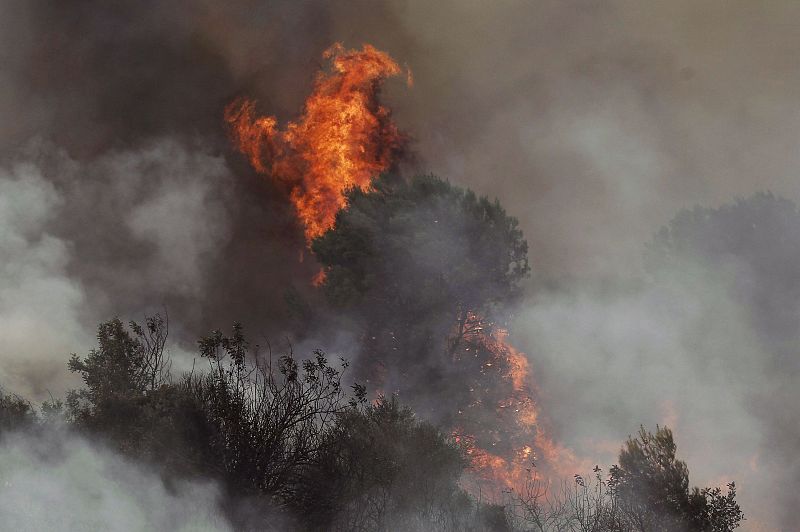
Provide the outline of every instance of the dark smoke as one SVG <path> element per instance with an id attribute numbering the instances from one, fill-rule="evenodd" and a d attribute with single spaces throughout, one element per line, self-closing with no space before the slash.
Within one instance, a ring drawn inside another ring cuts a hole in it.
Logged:
<path id="1" fill-rule="evenodd" d="M 641 424 L 678 415 L 677 438 L 699 483 L 713 483 L 736 462 L 746 512 L 764 519 L 792 510 L 778 494 L 745 486 L 768 486 L 779 463 L 764 469 L 753 456 L 791 457 L 797 451 L 795 435 L 774 429 L 793 423 L 793 384 L 763 338 L 771 326 L 751 322 L 752 300 L 732 298 L 724 278 L 696 286 L 679 274 L 657 286 L 642 280 L 643 245 L 681 209 L 700 204 L 715 207 L 766 188 L 798 202 L 796 141 L 800 132 L 794 109 L 800 89 L 796 2 L 697 2 L 511 2 L 501 5 L 466 2 L 352 2 L 327 4 L 296 2 L 73 2 L 0 0 L 0 327 L 0 378 L 11 390 L 42 397 L 71 385 L 63 369 L 67 352 L 88 350 L 95 323 L 112 315 L 135 318 L 166 308 L 172 317 L 174 351 L 191 351 L 197 335 L 237 320 L 273 339 L 297 331 L 286 293 L 289 286 L 314 301 L 307 282 L 318 269 L 305 244 L 285 197 L 231 151 L 221 120 L 223 106 L 239 94 L 257 98 L 264 112 L 284 120 L 297 116 L 320 63 L 320 53 L 336 40 L 353 47 L 368 41 L 412 68 L 416 86 L 390 85 L 385 96 L 400 126 L 414 137 L 418 167 L 499 198 L 509 213 L 519 218 L 529 243 L 534 282 L 517 320 L 516 338 L 530 354 L 548 410 L 565 442 L 578 448 L 585 439 L 618 442 Z M 766 394 L 778 386 L 786 403 L 756 413 L 748 403 L 751 393 Z M 304 341 L 348 346 L 345 333 L 336 340 L 313 334 Z M 782 489 L 794 492 L 797 475 L 788 475 Z M 791 358 L 793 337 L 780 356 Z"/>
<path id="2" fill-rule="evenodd" d="M 13 262 L 4 275 L 3 317 L 11 332 L 2 374 L 13 387 L 38 393 L 61 390 L 61 353 L 85 349 L 92 324 L 109 315 L 136 316 L 162 309 L 179 316 L 172 337 L 190 348 L 198 333 L 238 319 L 267 334 L 279 334 L 287 324 L 283 293 L 294 282 L 303 290 L 316 269 L 312 260 L 298 263 L 304 241 L 286 199 L 230 153 L 221 118 L 224 105 L 239 91 L 255 91 L 272 110 L 283 116 L 296 112 L 311 81 L 319 51 L 330 43 L 324 12 L 287 4 L 267 10 L 243 3 L 220 13 L 217 6 L 196 4 L 192 10 L 151 2 L 108 5 L 101 2 L 82 2 L 68 6 L 52 2 L 14 3 L 2 3 L 2 105 L 9 110 L 0 132 L 4 187 L 2 253 Z M 31 342 L 40 327 L 53 331 L 53 341 Z M 297 40 L 298 33 L 315 37 Z"/>

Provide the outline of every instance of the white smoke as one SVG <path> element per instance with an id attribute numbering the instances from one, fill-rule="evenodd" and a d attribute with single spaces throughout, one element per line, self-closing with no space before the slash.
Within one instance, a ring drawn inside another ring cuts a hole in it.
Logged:
<path id="1" fill-rule="evenodd" d="M 202 296 L 207 288 L 207 270 L 214 264 L 229 233 L 225 188 L 230 179 L 224 160 L 201 149 L 163 138 L 138 149 L 113 151 L 88 163 L 72 160 L 62 151 L 45 143 L 34 143 L 24 153 L 25 161 L 0 168 L 0 332 L 0 385 L 11 391 L 40 399 L 49 391 L 57 395 L 77 382 L 66 377 L 65 364 L 69 353 L 87 351 L 92 345 L 92 332 L 97 323 L 115 315 L 141 320 L 145 313 L 163 312 L 167 298 L 184 300 Z M 173 334 L 180 331 L 180 324 L 174 324 Z"/>
<path id="2" fill-rule="evenodd" d="M 0 256 L 3 262 L 0 271 L 0 379 L 4 386 L 12 390 L 41 392 L 63 373 L 64 355 L 87 340 L 85 331 L 78 317 L 79 309 L 85 301 L 81 286 L 69 277 L 66 267 L 72 258 L 68 242 L 54 236 L 46 228 L 48 223 L 54 220 L 63 204 L 53 185 L 43 178 L 39 169 L 31 164 L 19 164 L 9 168 L 0 168 Z"/>
<path id="3" fill-rule="evenodd" d="M 125 532 L 174 531 L 179 532 L 228 531 L 232 529 L 221 513 L 219 490 L 211 483 L 179 482 L 167 487 L 155 473 L 131 462 L 107 449 L 73 435 L 53 434 L 47 437 L 17 433 L 5 436 L 0 445 L 0 521 L 4 530 L 31 531 L 57 530 L 67 532 Z"/>
<path id="4" fill-rule="evenodd" d="M 771 495 L 782 482 L 785 489 L 793 482 L 769 464 L 768 447 L 764 440 L 764 429 L 751 404 L 756 390 L 770 389 L 773 383 L 766 365 L 769 360 L 760 344 L 745 309 L 728 296 L 724 278 L 678 276 L 653 282 L 611 287 L 579 288 L 570 293 L 541 294 L 520 313 L 512 330 L 514 341 L 528 349 L 535 379 L 540 383 L 542 411 L 553 424 L 558 439 L 585 457 L 607 468 L 615 461 L 622 442 L 642 425 L 651 432 L 657 424 L 669 426 L 675 434 L 679 458 L 687 461 L 693 486 L 722 486 L 736 480 L 740 501 L 749 520 L 770 523 L 781 510 L 782 501 Z"/>

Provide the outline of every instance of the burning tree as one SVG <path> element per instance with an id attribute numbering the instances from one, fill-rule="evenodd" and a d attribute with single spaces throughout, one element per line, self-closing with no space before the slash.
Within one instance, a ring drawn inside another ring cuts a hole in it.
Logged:
<path id="1" fill-rule="evenodd" d="M 739 527 L 744 516 L 736 500 L 736 485 L 731 481 L 725 494 L 721 488 L 689 488 L 689 475 L 686 463 L 676 458 L 676 446 L 671 431 L 665 427 L 657 427 L 653 434 L 642 427 L 636 437 L 628 438 L 619 455 L 619 465 L 613 465 L 605 477 L 596 465 L 591 474 L 586 476 L 575 474 L 572 480 L 564 480 L 548 488 L 534 469 L 526 482 L 524 489 L 514 497 L 507 510 L 517 527 L 544 532 L 549 530 L 629 532 L 637 531 L 680 532 L 688 530 L 702 532 L 729 532 Z"/>
<path id="2" fill-rule="evenodd" d="M 430 175 L 407 179 L 385 173 L 394 168 L 405 140 L 390 118 L 390 112 L 377 101 L 382 81 L 401 72 L 390 56 L 367 45 L 360 51 L 347 51 L 337 44 L 325 53 L 333 69 L 320 73 L 299 120 L 279 131 L 275 117 L 256 117 L 254 101 L 235 100 L 224 113 L 236 147 L 248 157 L 255 170 L 286 185 L 312 251 L 323 267 L 316 280 L 330 304 L 361 332 L 360 374 L 375 389 L 398 394 L 431 419 L 449 428 L 470 457 L 473 467 L 501 487 L 522 488 L 530 464 L 563 477 L 580 467 L 573 454 L 557 445 L 544 433 L 537 408 L 528 359 L 507 341 L 507 331 L 497 324 L 520 293 L 520 283 L 529 273 L 527 246 L 515 218 L 508 216 L 499 204 Z"/>
<path id="3" fill-rule="evenodd" d="M 432 176 L 419 176 L 408 180 L 384 175 L 375 181 L 371 193 L 353 189 L 348 194 L 348 208 L 337 214 L 335 227 L 314 241 L 311 248 L 325 269 L 326 277 L 322 287 L 332 305 L 358 317 L 363 327 L 363 352 L 372 362 L 368 364 L 370 370 L 382 369 L 388 373 L 385 382 L 378 383 L 414 396 L 425 395 L 423 388 L 440 390 L 451 386 L 450 363 L 466 332 L 469 313 L 490 313 L 500 311 L 504 304 L 519 294 L 519 282 L 528 274 L 527 247 L 515 220 L 507 215 L 500 205 Z"/>
<path id="4" fill-rule="evenodd" d="M 337 212 L 335 227 L 312 242 L 312 250 L 326 269 L 328 278 L 323 287 L 336 307 L 383 304 L 382 321 L 390 322 L 400 306 L 417 315 L 448 314 L 448 322 L 460 320 L 462 332 L 469 312 L 488 313 L 512 302 L 521 293 L 519 284 L 529 273 L 526 242 L 515 218 L 508 216 L 500 204 L 431 175 L 416 176 L 408 180 L 395 176 L 385 175 L 373 181 L 371 190 L 351 189 L 347 195 L 347 209 Z"/>
<path id="5" fill-rule="evenodd" d="M 514 219 L 498 204 L 433 176 L 418 176 L 407 180 L 387 174 L 375 180 L 371 191 L 353 189 L 347 194 L 348 206 L 337 214 L 335 227 L 312 242 L 312 250 L 325 268 L 326 277 L 322 287 L 332 305 L 355 319 L 362 332 L 361 373 L 374 388 L 398 394 L 429 418 L 450 429 L 465 448 L 475 469 L 494 489 L 521 486 L 526 468 L 536 458 L 551 465 L 573 457 L 559 448 L 544 434 L 538 415 L 528 358 L 507 342 L 507 331 L 496 323 L 520 294 L 520 284 L 529 272 L 527 245 Z"/>
<path id="6" fill-rule="evenodd" d="M 553 458 L 553 448 L 537 424 L 527 359 L 506 342 L 504 330 L 493 325 L 520 294 L 520 283 L 529 273 L 526 243 L 516 221 L 498 204 L 433 176 L 418 176 L 409 180 L 393 175 L 376 176 L 394 167 L 405 140 L 391 121 L 389 111 L 377 101 L 382 81 L 401 72 L 391 57 L 367 45 L 360 51 L 346 51 L 338 44 L 325 53 L 333 68 L 320 74 L 299 120 L 279 131 L 274 117 L 256 115 L 254 102 L 240 99 L 230 103 L 225 114 L 235 146 L 248 157 L 255 170 L 286 185 L 311 249 L 323 267 L 315 281 L 324 291 L 330 304 L 349 319 L 347 325 L 361 331 L 362 344 L 359 372 L 372 388 L 399 394 L 429 418 L 455 430 L 462 442 L 469 441 L 475 466 L 511 481 L 509 474 L 499 472 L 510 468 L 516 477 L 524 462 L 544 450 Z"/>

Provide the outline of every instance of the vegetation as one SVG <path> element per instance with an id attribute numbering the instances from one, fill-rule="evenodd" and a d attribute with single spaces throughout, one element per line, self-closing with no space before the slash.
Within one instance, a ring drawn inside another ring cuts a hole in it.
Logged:
<path id="1" fill-rule="evenodd" d="M 566 481 L 556 488 L 547 489 L 534 471 L 524 493 L 517 495 L 508 508 L 514 522 L 522 528 L 540 531 L 593 531 L 625 532 L 629 531 L 678 532 L 692 531 L 705 532 L 721 532 L 733 530 L 739 526 L 744 516 L 736 500 L 736 485 L 730 482 L 726 494 L 719 488 L 689 488 L 688 469 L 685 463 L 676 458 L 676 448 L 671 431 L 665 427 L 657 427 L 656 432 L 651 433 L 641 428 L 637 436 L 626 441 L 619 455 L 619 465 L 613 465 L 605 478 L 597 465 L 591 475 L 584 476 L 575 474 L 573 484 Z"/>
<path id="2" fill-rule="evenodd" d="M 217 331 L 199 341 L 200 355 L 209 362 L 208 370 L 172 378 L 166 349 L 167 321 L 155 315 L 142 326 L 113 319 L 98 327 L 98 346 L 82 359 L 73 354 L 68 367 L 82 376 L 86 387 L 71 392 L 64 406 L 55 401 L 44 404 L 40 416 L 29 402 L 12 395 L 0 395 L 0 437 L 19 430 L 46 431 L 59 411 L 71 430 L 100 439 L 129 457 L 157 468 L 168 483 L 188 478 L 211 478 L 224 486 L 229 520 L 240 530 L 269 530 L 276 511 L 289 517 L 298 530 L 465 530 L 722 531 L 735 529 L 743 519 L 733 483 L 726 494 L 719 489 L 689 489 L 687 464 L 677 459 L 672 433 L 664 427 L 628 440 L 608 478 L 602 478 L 598 467 L 593 482 L 576 475 L 575 486 L 546 491 L 534 475 L 527 490 L 502 506 L 478 503 L 463 490 L 459 482 L 469 464 L 463 449 L 437 427 L 420 419 L 393 397 L 367 403 L 365 388 L 354 384 L 348 394 L 341 383 L 346 361 L 333 366 L 319 350 L 311 359 L 299 362 L 290 354 L 273 359 L 271 352 L 249 347 L 240 326 L 235 325 L 229 337 Z"/>
<path id="3" fill-rule="evenodd" d="M 237 493 L 269 495 L 279 505 L 291 502 L 296 497 L 300 479 L 319 453 L 325 436 L 334 424 L 338 415 L 363 400 L 363 391 L 356 389 L 356 396 L 347 404 L 341 383 L 341 371 L 331 366 L 321 351 L 315 352 L 315 357 L 299 364 L 291 354 L 280 356 L 275 365 L 271 353 L 263 359 L 257 351 L 250 353 L 240 325 L 234 325 L 232 337 L 223 336 L 218 330 L 199 342 L 201 355 L 210 361 L 210 372 L 199 376 L 189 376 L 185 381 L 191 395 L 202 405 L 206 420 L 213 428 L 209 443 L 231 489 Z M 343 369 L 348 365 L 342 360 Z"/>
<path id="4" fill-rule="evenodd" d="M 491 201 L 434 176 L 417 176 L 408 180 L 385 174 L 374 182 L 372 191 L 353 189 L 347 194 L 348 208 L 337 213 L 335 227 L 311 243 L 314 253 L 325 269 L 326 275 L 322 288 L 329 303 L 349 320 L 343 327 L 356 331 L 361 341 L 357 378 L 372 385 L 397 391 L 417 408 L 459 396 L 470 385 L 451 377 L 453 357 L 467 331 L 468 318 L 477 314 L 488 320 L 502 320 L 505 312 L 521 294 L 520 284 L 529 273 L 526 242 L 515 218 L 509 216 L 497 201 Z M 440 410 L 455 412 L 465 407 L 454 403 Z M 439 393 L 455 384 L 462 389 L 445 394 Z"/>
<path id="5" fill-rule="evenodd" d="M 321 350 L 305 361 L 248 343 L 240 325 L 235 324 L 229 336 L 217 330 L 197 342 L 202 368 L 174 376 L 166 349 L 169 325 L 166 317 L 152 316 L 141 325 L 115 319 L 99 324 L 96 347 L 83 357 L 72 354 L 67 367 L 83 379 L 84 387 L 69 392 L 64 402 L 53 400 L 37 409 L 21 397 L 0 394 L 0 439 L 20 430 L 37 434 L 63 425 L 159 472 L 168 486 L 192 479 L 211 480 L 222 488 L 228 521 L 238 530 L 296 529 L 300 530 L 507 531 L 512 530 L 622 532 L 730 531 L 738 527 L 743 518 L 733 482 L 727 490 L 690 488 L 687 464 L 678 459 L 672 433 L 666 428 L 640 432 L 624 444 L 616 464 L 604 478 L 600 469 L 558 486 L 544 486 L 534 466 L 526 490 L 503 501 L 477 501 L 461 487 L 462 476 L 470 465 L 467 452 L 443 427 L 452 428 L 451 420 L 431 416 L 425 405 L 438 404 L 438 412 L 459 412 L 464 405 L 497 404 L 510 396 L 509 363 L 486 332 L 520 294 L 520 284 L 529 272 L 527 245 L 516 222 L 496 203 L 430 175 L 407 180 L 383 175 L 368 193 L 355 188 L 348 193 L 348 208 L 337 213 L 335 228 L 313 241 L 313 251 L 325 268 L 324 290 L 328 303 L 361 332 L 360 374 L 355 379 L 369 380 L 376 367 L 385 373 L 373 382 L 392 384 L 411 405 L 401 405 L 394 395 L 367 402 L 367 389 L 346 376 L 347 360 L 330 361 Z M 684 235 L 684 224 L 706 223 L 707 213 L 688 213 L 659 236 L 650 251 L 680 261 L 685 248 L 703 248 Z M 502 453 L 525 444 L 502 431 L 516 420 L 488 409 L 473 420 L 473 435 L 500 442 L 496 449 Z M 306 322 L 316 311 L 297 293 L 289 292 L 286 303 Z"/>
<path id="6" fill-rule="evenodd" d="M 397 529 L 405 530 L 464 529 L 466 524 L 464 517 L 470 515 L 471 503 L 457 483 L 467 463 L 461 449 L 431 424 L 418 421 L 410 409 L 400 406 L 395 399 L 379 398 L 374 404 L 348 410 L 341 415 L 336 426 L 327 434 L 325 443 L 296 502 L 300 508 L 317 508 L 309 520 L 314 527 L 343 530 L 374 530 Z"/>
<path id="7" fill-rule="evenodd" d="M 449 310 L 454 305 L 477 312 L 486 310 L 492 303 L 506 303 L 518 295 L 519 283 L 528 273 L 527 244 L 515 218 L 509 217 L 497 201 L 490 201 L 433 176 L 417 176 L 409 180 L 386 175 L 373 182 L 373 190 L 366 192 L 354 187 L 348 194 L 348 208 L 337 213 L 335 227 L 313 242 L 314 255 L 328 269 L 324 288 L 331 301 L 340 306 L 380 303 L 390 305 L 387 313 L 403 308 L 406 312 L 422 312 L 426 315 L 443 307 Z"/>
<path id="8" fill-rule="evenodd" d="M 5 433 L 10 431 L 29 427 L 35 423 L 38 419 L 35 409 L 28 401 L 16 395 L 10 394 L 4 394 L 0 388 L 0 437 Z"/>

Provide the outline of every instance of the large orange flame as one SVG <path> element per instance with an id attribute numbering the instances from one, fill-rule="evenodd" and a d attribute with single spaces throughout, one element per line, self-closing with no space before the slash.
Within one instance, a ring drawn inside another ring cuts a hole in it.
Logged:
<path id="1" fill-rule="evenodd" d="M 368 189 L 373 178 L 392 167 L 404 144 L 404 138 L 391 120 L 389 110 L 378 103 L 378 94 L 384 79 L 401 73 L 400 67 L 389 55 L 369 45 L 364 45 L 362 50 L 345 50 L 341 44 L 335 44 L 324 53 L 324 58 L 332 62 L 332 70 L 319 73 L 300 120 L 288 123 L 285 129 L 279 130 L 276 118 L 269 116 L 257 117 L 254 100 L 238 99 L 226 107 L 225 118 L 237 148 L 247 156 L 256 171 L 268 175 L 290 186 L 290 197 L 303 224 L 307 242 L 320 236 L 334 225 L 336 213 L 346 205 L 345 192 L 352 187 Z"/>

